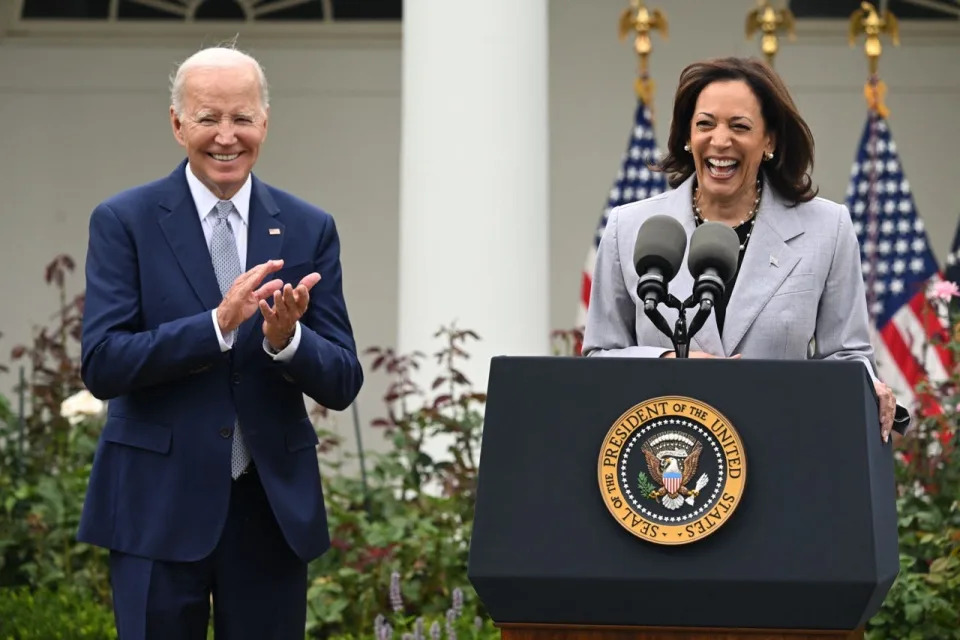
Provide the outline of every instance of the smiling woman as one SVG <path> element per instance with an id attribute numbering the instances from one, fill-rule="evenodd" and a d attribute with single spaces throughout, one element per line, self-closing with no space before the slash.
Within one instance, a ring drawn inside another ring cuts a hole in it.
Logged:
<path id="1" fill-rule="evenodd" d="M 810 201 L 816 194 L 809 173 L 813 166 L 814 142 L 810 129 L 799 113 L 782 80 L 768 65 L 756 61 L 727 58 L 696 63 L 687 67 L 681 75 L 675 100 L 667 153 L 660 165 L 674 189 L 696 172 L 696 183 L 709 207 L 718 209 L 714 216 L 706 219 L 736 219 L 735 209 L 739 209 L 742 218 L 743 205 L 755 200 L 754 186 L 763 161 L 766 175 L 775 190 L 793 204 Z"/>
<path id="2" fill-rule="evenodd" d="M 692 339 L 690 357 L 850 360 L 862 363 L 872 375 L 879 400 L 882 436 L 887 439 L 894 424 L 896 404 L 892 391 L 876 377 L 857 239 L 846 207 L 818 197 L 809 174 L 813 166 L 814 138 L 779 76 L 763 61 L 727 57 L 690 64 L 680 75 L 666 154 L 656 169 L 666 173 L 673 191 L 613 209 L 610 214 L 598 250 L 583 342 L 584 356 L 673 357 L 673 345 L 648 318 L 639 295 L 634 241 L 642 224 L 655 215 L 667 214 L 681 225 L 689 242 L 696 228 L 708 221 L 732 227 L 740 240 L 735 270 L 723 287 L 711 318 Z M 688 269 L 681 269 L 671 284 L 671 293 L 680 300 L 692 295 L 694 280 Z M 898 430 L 906 428 L 909 418 L 905 411 L 899 415 Z M 664 316 L 674 321 L 677 312 L 668 309 Z"/>

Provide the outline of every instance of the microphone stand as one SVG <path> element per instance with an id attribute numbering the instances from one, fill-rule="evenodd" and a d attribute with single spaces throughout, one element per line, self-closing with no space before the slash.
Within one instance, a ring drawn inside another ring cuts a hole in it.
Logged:
<path id="1" fill-rule="evenodd" d="M 704 297 L 699 303 L 699 307 L 688 329 L 686 315 L 686 310 L 698 306 L 698 302 L 693 295 L 681 303 L 673 294 L 669 294 L 663 304 L 678 311 L 678 317 L 673 330 L 670 329 L 669 325 L 657 308 L 654 300 L 645 300 L 644 305 L 644 311 L 647 316 L 659 330 L 671 339 L 677 358 L 689 358 L 689 341 L 702 327 L 708 318 L 713 306 L 712 302 Z"/>

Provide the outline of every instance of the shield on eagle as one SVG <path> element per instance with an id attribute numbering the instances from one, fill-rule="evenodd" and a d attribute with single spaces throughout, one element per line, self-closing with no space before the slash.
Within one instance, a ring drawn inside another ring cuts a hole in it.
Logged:
<path id="1" fill-rule="evenodd" d="M 679 471 L 668 471 L 663 474 L 663 486 L 667 489 L 668 494 L 675 495 L 678 493 L 681 485 L 682 475 Z"/>

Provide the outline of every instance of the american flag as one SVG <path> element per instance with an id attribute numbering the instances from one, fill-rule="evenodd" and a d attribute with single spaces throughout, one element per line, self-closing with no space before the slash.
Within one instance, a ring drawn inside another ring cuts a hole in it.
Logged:
<path id="1" fill-rule="evenodd" d="M 577 326 L 582 328 L 585 324 L 598 246 L 610 213 L 617 206 L 644 199 L 659 194 L 667 189 L 666 179 L 663 173 L 650 170 L 647 165 L 652 164 L 659 160 L 659 153 L 656 143 L 650 110 L 642 99 L 638 99 L 634 119 L 634 126 L 616 178 L 608 196 L 607 202 L 592 242 L 583 268 Z"/>
<path id="2" fill-rule="evenodd" d="M 909 183 L 904 173 L 888 122 L 872 108 L 868 115 L 851 174 L 846 200 L 860 244 L 862 267 L 868 306 L 873 327 L 873 341 L 880 378 L 894 389 L 900 403 L 909 408 L 917 408 L 916 384 L 925 378 L 934 381 L 946 379 L 950 356 L 945 349 L 931 341 L 934 336 L 943 334 L 944 325 L 926 298 L 929 286 L 940 279 L 937 264 L 930 248 L 922 219 L 918 216 Z"/>

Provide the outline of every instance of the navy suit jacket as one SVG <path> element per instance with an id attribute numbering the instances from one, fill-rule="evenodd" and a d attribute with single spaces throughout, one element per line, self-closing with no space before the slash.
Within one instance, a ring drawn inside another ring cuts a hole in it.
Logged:
<path id="1" fill-rule="evenodd" d="M 363 377 L 342 292 L 339 239 L 332 216 L 253 177 L 248 228 L 247 269 L 270 259 L 283 258 L 285 267 L 273 276 L 295 285 L 311 271 L 322 274 L 301 322 L 301 342 L 292 360 L 277 363 L 263 350 L 262 318 L 258 311 L 239 328 L 232 350 L 222 353 L 210 313 L 222 300 L 197 211 L 185 179 L 185 162 L 164 179 L 120 193 L 99 205 L 91 214 L 82 341 L 82 378 L 93 395 L 109 400 L 107 418 L 96 453 L 78 535 L 81 541 L 156 560 L 193 561 L 209 555 L 217 545 L 227 514 L 231 485 L 230 465 L 233 425 L 238 421 L 277 520 L 290 547 L 304 562 L 321 554 L 330 546 L 315 446 L 318 440 L 305 408 L 303 393 L 330 409 L 346 409 L 358 393 Z"/>

